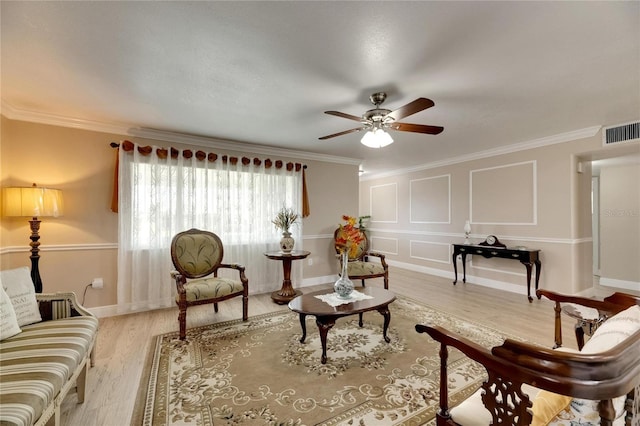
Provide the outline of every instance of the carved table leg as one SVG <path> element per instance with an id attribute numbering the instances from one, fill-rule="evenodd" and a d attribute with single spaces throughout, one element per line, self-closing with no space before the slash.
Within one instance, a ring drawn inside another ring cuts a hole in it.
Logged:
<path id="1" fill-rule="evenodd" d="M 304 343 L 304 342 L 306 338 L 306 314 L 300 313 L 299 316 L 299 318 L 302 330 L 302 336 L 300 340 L 300 343 Z"/>
<path id="2" fill-rule="evenodd" d="M 321 363 L 326 365 L 327 359 L 327 336 L 328 332 L 335 324 L 335 319 L 328 317 L 316 317 L 316 323 L 318 327 L 321 340 L 322 350 Z"/>
<path id="3" fill-rule="evenodd" d="M 384 340 L 388 343 L 390 342 L 390 338 L 387 335 L 388 328 L 390 323 L 390 311 L 388 310 L 388 306 L 386 306 L 379 308 L 378 311 L 384 317 L 383 332 L 383 336 Z"/>
<path id="4" fill-rule="evenodd" d="M 452 256 L 452 261 L 454 269 L 454 279 L 453 284 L 455 285 L 457 282 L 457 275 L 458 277 L 457 270 L 457 253 L 454 252 Z"/>
<path id="5" fill-rule="evenodd" d="M 298 290 L 293 289 L 291 280 L 292 258 L 282 258 L 283 270 L 283 283 L 281 289 L 272 293 L 271 297 L 274 302 L 278 304 L 285 304 L 289 302 L 296 297 L 302 294 L 302 292 Z"/>
<path id="6" fill-rule="evenodd" d="M 539 259 L 534 261 L 536 268 L 535 285 L 535 289 L 537 292 L 539 283 L 541 268 L 541 262 Z M 540 299 L 541 299 L 541 295 L 538 295 L 537 298 Z"/>
<path id="7" fill-rule="evenodd" d="M 529 302 L 531 303 L 533 299 L 530 294 L 531 275 L 532 273 L 532 263 L 530 262 L 520 262 L 525 265 L 527 274 L 527 297 Z"/>
<path id="8" fill-rule="evenodd" d="M 463 283 L 466 283 L 466 252 L 462 254 L 461 253 L 463 272 Z"/>

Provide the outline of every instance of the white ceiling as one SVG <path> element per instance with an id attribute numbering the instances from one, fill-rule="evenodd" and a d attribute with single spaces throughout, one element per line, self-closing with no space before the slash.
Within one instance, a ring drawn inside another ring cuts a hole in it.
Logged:
<path id="1" fill-rule="evenodd" d="M 640 119 L 640 2 L 198 2 L 1 2 L 1 91 L 3 110 L 43 116 L 67 117 L 75 120 L 172 131 L 333 156 L 362 159 L 363 169 L 373 173 L 410 168 L 595 126 L 621 123 Z M 331 109 L 358 116 L 371 107 L 368 96 L 377 90 L 389 93 L 384 106 L 393 110 L 421 96 L 434 100 L 435 106 L 401 121 L 444 126 L 444 132 L 436 136 L 392 131 L 396 143 L 377 151 L 360 145 L 361 132 L 321 141 L 317 137 L 357 127 L 357 123 L 322 113 Z"/>

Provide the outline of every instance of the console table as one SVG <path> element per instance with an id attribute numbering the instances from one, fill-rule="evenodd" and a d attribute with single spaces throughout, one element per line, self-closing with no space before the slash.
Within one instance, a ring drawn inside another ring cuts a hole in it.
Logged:
<path id="1" fill-rule="evenodd" d="M 457 264 L 456 259 L 459 254 L 462 258 L 463 274 L 463 282 L 466 282 L 466 256 L 470 254 L 473 255 L 480 255 L 486 258 L 491 258 L 495 257 L 500 258 L 518 260 L 526 267 L 527 275 L 527 296 L 530 303 L 532 300 L 530 290 L 532 270 L 534 263 L 536 267 L 535 286 L 536 291 L 538 286 L 541 268 L 541 262 L 539 258 L 540 250 L 520 249 L 510 249 L 500 245 L 474 245 L 454 244 L 453 249 L 452 262 L 453 262 L 455 278 L 453 284 L 457 284 Z"/>

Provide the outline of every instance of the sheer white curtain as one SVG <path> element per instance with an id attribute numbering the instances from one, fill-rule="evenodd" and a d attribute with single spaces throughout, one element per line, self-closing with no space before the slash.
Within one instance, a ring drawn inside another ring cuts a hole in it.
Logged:
<path id="1" fill-rule="evenodd" d="M 180 155 L 176 158 L 157 156 L 158 146 L 148 155 L 141 155 L 136 144 L 132 151 L 119 150 L 119 242 L 118 265 L 118 308 L 121 313 L 174 306 L 175 285 L 169 274 L 173 267 L 170 255 L 170 243 L 175 233 L 192 228 L 204 229 L 216 233 L 222 240 L 224 247 L 223 263 L 239 263 L 245 266 L 251 294 L 275 291 L 282 286 L 282 263 L 265 258 L 264 252 L 278 250 L 281 236 L 271 221 L 283 205 L 300 211 L 302 204 L 302 173 L 274 167 L 265 167 L 265 160 L 260 164 L 224 161 L 220 156 L 213 162 Z M 302 250 L 302 222 L 290 229 L 296 241 L 295 250 Z M 291 276 L 294 283 L 302 279 L 302 267 L 294 262 Z M 237 278 L 237 272 L 225 271 L 231 277 Z"/>

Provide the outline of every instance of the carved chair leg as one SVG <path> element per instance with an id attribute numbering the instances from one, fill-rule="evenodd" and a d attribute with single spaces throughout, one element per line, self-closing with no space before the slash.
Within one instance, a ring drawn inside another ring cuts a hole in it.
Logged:
<path id="1" fill-rule="evenodd" d="M 90 364 L 86 362 L 81 372 L 76 380 L 76 384 L 77 402 L 79 403 L 83 403 L 85 399 L 85 396 L 87 372 Z"/>
<path id="2" fill-rule="evenodd" d="M 365 279 L 360 280 L 362 281 L 362 287 L 366 287 L 365 280 Z"/>
<path id="3" fill-rule="evenodd" d="M 439 409 L 437 413 L 437 424 L 446 424 L 451 418 L 448 405 L 448 382 L 447 365 L 448 355 L 449 355 L 447 346 L 443 343 L 441 343 L 439 352 L 440 362 L 440 384 Z"/>
<path id="4" fill-rule="evenodd" d="M 97 342 L 94 342 L 94 345 L 90 353 L 90 367 L 94 367 L 95 365 L 96 354 L 96 350 Z"/>
<path id="5" fill-rule="evenodd" d="M 384 278 L 384 288 L 388 290 L 389 284 L 388 280 L 388 276 L 389 275 L 385 274 L 383 280 Z"/>
<path id="6" fill-rule="evenodd" d="M 609 400 L 603 400 L 599 401 L 598 406 L 598 410 L 600 417 L 600 426 L 609 426 L 613 425 L 613 421 L 615 420 L 615 411 L 612 400 L 608 399 Z"/>
<path id="7" fill-rule="evenodd" d="M 555 316 L 554 320 L 555 334 L 555 342 L 554 349 L 562 346 L 562 336 L 561 313 L 561 306 L 559 302 L 555 302 L 554 310 Z"/>
<path id="8" fill-rule="evenodd" d="M 186 336 L 186 308 L 180 308 L 178 319 L 179 323 L 179 336 L 180 340 L 185 340 Z"/>
<path id="9" fill-rule="evenodd" d="M 640 424 L 640 384 L 632 390 L 627 395 L 625 402 L 625 409 L 626 413 L 625 418 L 625 425 L 636 425 Z"/>
<path id="10" fill-rule="evenodd" d="M 580 321 L 578 321 L 575 326 L 575 333 L 578 350 L 582 350 L 582 349 L 584 345 L 584 330 Z"/>
<path id="11" fill-rule="evenodd" d="M 248 297 L 247 295 L 243 295 L 243 321 L 247 321 L 248 319 Z"/>
<path id="12" fill-rule="evenodd" d="M 216 303 L 218 302 L 214 303 L 214 312 L 217 313 L 218 313 L 218 303 Z"/>

